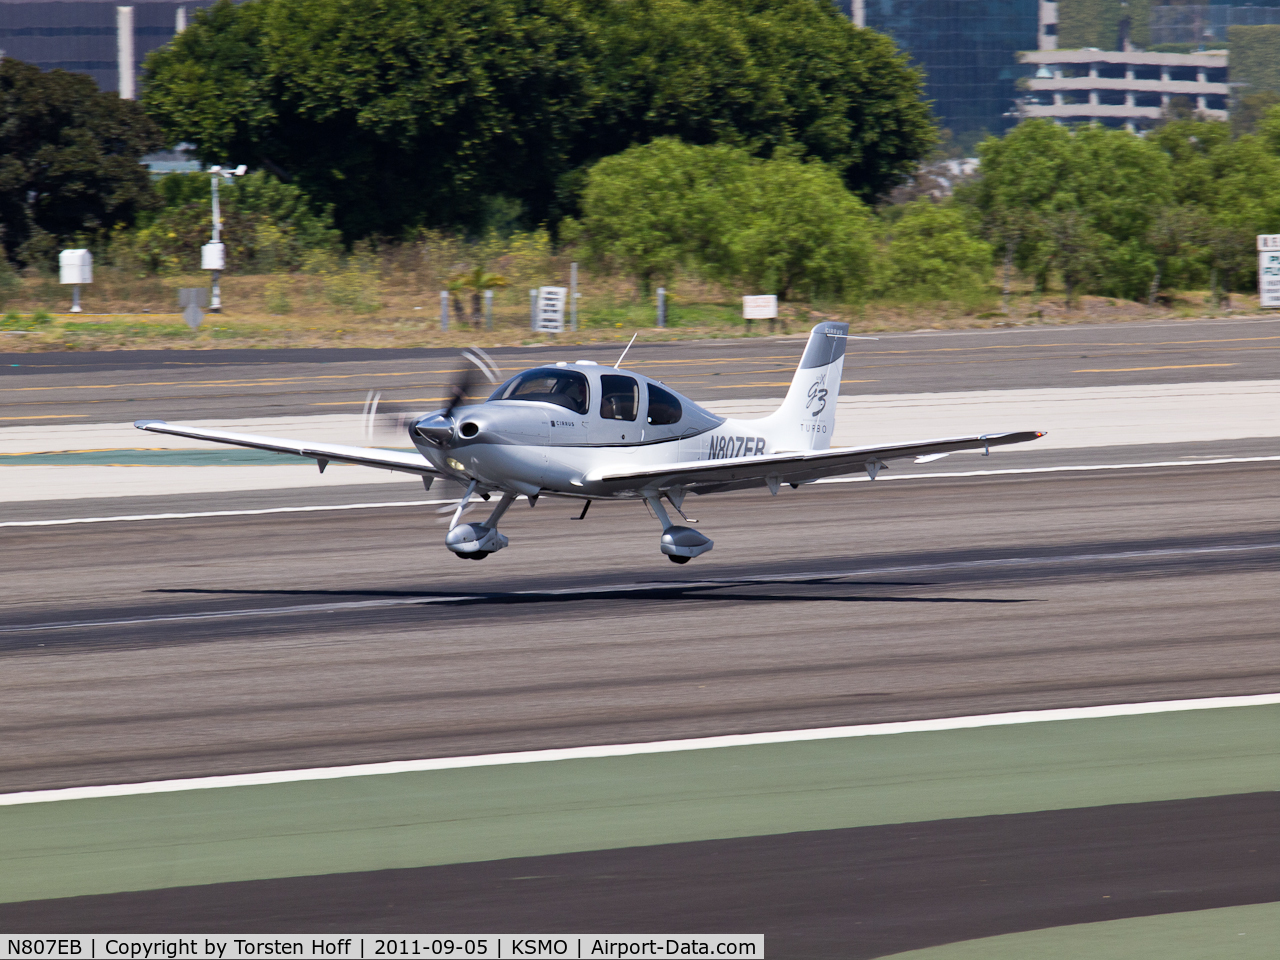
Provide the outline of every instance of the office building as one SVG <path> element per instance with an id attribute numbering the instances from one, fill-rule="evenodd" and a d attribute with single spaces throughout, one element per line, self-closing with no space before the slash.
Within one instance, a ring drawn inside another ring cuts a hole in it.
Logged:
<path id="1" fill-rule="evenodd" d="M 135 0 L 127 6 L 111 0 L 0 0 L 0 50 L 6 56 L 32 64 L 43 70 L 60 69 L 90 75 L 102 90 L 119 91 L 123 97 L 134 98 L 138 94 L 137 78 L 146 54 L 168 42 L 183 27 L 194 9 L 211 6 L 213 1 L 175 2 L 171 0 Z"/>
<path id="2" fill-rule="evenodd" d="M 1083 49 L 1079 50 L 1039 50 L 1020 55 L 1023 62 L 1036 68 L 1035 76 L 1026 82 L 1030 92 L 1022 98 L 1019 109 L 1022 117 L 1049 117 L 1065 123 L 1094 121 L 1137 129 L 1147 128 L 1159 120 L 1173 97 L 1185 97 L 1189 105 L 1209 118 L 1226 120 L 1230 90 L 1227 80 L 1228 60 L 1227 51 L 1210 51 L 1187 54 Z"/>

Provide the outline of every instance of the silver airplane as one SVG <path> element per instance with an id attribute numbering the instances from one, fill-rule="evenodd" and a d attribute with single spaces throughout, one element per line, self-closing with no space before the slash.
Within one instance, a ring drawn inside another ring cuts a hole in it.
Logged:
<path id="1" fill-rule="evenodd" d="M 698 531 L 672 521 L 663 500 L 688 524 L 682 506 L 687 495 L 766 487 L 775 497 L 784 485 L 794 489 L 822 478 L 864 471 L 872 480 L 892 460 L 929 461 L 956 452 L 1030 441 L 1045 435 L 1038 431 L 990 434 L 889 445 L 831 448 L 848 331 L 847 323 L 823 322 L 814 327 L 781 408 L 763 419 L 739 420 L 717 416 L 659 382 L 636 372 L 587 360 L 553 363 L 523 371 L 498 386 L 485 403 L 463 405 L 470 379 L 455 386 L 453 400 L 446 409 L 408 419 L 408 434 L 417 452 L 298 441 L 168 424 L 159 420 L 138 420 L 137 429 L 312 458 L 323 472 L 329 462 L 355 464 L 419 475 L 428 491 L 436 478 L 454 481 L 467 488 L 450 522 L 444 545 L 457 556 L 479 560 L 509 545 L 497 525 L 518 495 L 534 504 L 542 495 L 583 500 L 582 519 L 593 500 L 639 500 L 646 503 L 662 527 L 659 549 L 674 563 L 684 563 L 712 549 L 713 541 Z M 459 521 L 475 495 L 500 498 L 484 523 Z"/>

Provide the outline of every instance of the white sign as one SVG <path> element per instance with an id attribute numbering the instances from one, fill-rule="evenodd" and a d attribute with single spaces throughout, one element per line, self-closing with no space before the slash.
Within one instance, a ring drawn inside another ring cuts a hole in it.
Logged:
<path id="1" fill-rule="evenodd" d="M 1264 308 L 1280 308 L 1280 247 L 1273 250 L 1260 252 L 1258 266 L 1260 306 Z"/>
<path id="2" fill-rule="evenodd" d="M 205 270 L 215 270 L 220 271 L 225 269 L 225 248 L 223 242 L 211 242 L 201 247 L 201 268 Z"/>
<path id="3" fill-rule="evenodd" d="M 60 252 L 59 258 L 60 276 L 60 284 L 88 284 L 93 282 L 92 273 L 92 264 L 93 260 L 91 252 L 86 249 L 68 249 Z"/>
<path id="4" fill-rule="evenodd" d="M 1280 251 L 1280 235 L 1257 235 L 1257 248 L 1258 252 L 1275 250 Z"/>
<path id="5" fill-rule="evenodd" d="M 743 318 L 747 320 L 765 319 L 777 319 L 777 295 L 764 295 L 762 296 L 743 296 Z"/>
<path id="6" fill-rule="evenodd" d="M 539 331 L 557 333 L 562 332 L 564 328 L 564 317 L 568 288 L 547 286 L 539 288 L 538 294 L 535 329 Z"/>

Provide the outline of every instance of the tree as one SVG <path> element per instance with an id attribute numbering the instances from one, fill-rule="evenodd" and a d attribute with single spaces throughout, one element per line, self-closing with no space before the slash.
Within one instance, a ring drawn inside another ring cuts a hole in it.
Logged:
<path id="1" fill-rule="evenodd" d="M 1080 285 L 1088 292 L 1140 298 L 1147 294 L 1155 263 L 1144 241 L 1154 215 L 1174 191 L 1168 155 L 1157 146 L 1133 134 L 1096 125 L 1067 129 L 1045 119 L 1022 123 L 1000 139 L 992 138 L 980 145 L 981 176 L 977 184 L 959 192 L 986 220 L 1023 218 L 1028 226 L 1018 243 L 1016 257 L 1020 266 L 1033 274 L 1043 289 L 1051 268 L 1070 269 L 1074 279 L 1069 282 L 1073 296 Z"/>
<path id="2" fill-rule="evenodd" d="M 1175 203 L 1184 204 L 1190 203 L 1206 206 L 1213 204 L 1218 172 L 1211 156 L 1231 141 L 1231 129 L 1227 123 L 1203 120 L 1181 120 L 1162 124 L 1150 132 L 1148 139 L 1168 155 L 1172 174 L 1173 193 L 1171 198 Z"/>
<path id="3" fill-rule="evenodd" d="M 470 269 L 453 275 L 448 281 L 450 291 L 470 291 L 470 318 L 472 325 L 479 328 L 482 318 L 482 295 L 484 291 L 508 286 L 508 281 L 505 277 L 487 271 L 482 263 Z M 459 318 L 462 314 L 460 303 L 457 307 Z M 456 292 L 454 298 L 457 304 Z"/>
<path id="4" fill-rule="evenodd" d="M 1280 155 L 1280 95 L 1276 95 L 1277 103 L 1267 109 L 1257 124 L 1257 133 L 1263 140 L 1272 154 Z"/>
<path id="5" fill-rule="evenodd" d="M 746 179 L 730 193 L 731 201 L 720 208 L 726 216 L 717 233 L 724 241 L 708 244 L 708 252 L 726 251 L 719 261 L 702 256 L 703 272 L 712 278 L 733 282 L 748 290 L 776 294 L 780 300 L 811 299 L 822 294 L 839 295 L 857 291 L 866 285 L 874 252 L 870 210 L 843 185 L 835 170 L 818 162 L 803 162 L 789 155 L 766 161 L 752 161 Z"/>
<path id="6" fill-rule="evenodd" d="M 1259 92 L 1239 94 L 1231 107 L 1230 122 L 1233 134 L 1237 136 L 1258 133 L 1268 117 L 1275 115 L 1275 109 L 1280 103 L 1280 93 L 1265 90 Z"/>
<path id="7" fill-rule="evenodd" d="M 0 254 L 0 309 L 4 308 L 9 300 L 19 292 L 21 286 L 20 281 L 7 258 Z"/>
<path id="8" fill-rule="evenodd" d="M 1054 262 L 1062 274 L 1066 299 L 1070 304 L 1077 301 L 1080 288 L 1088 286 L 1097 279 L 1101 271 L 1103 241 L 1084 214 L 1076 209 L 1052 210 L 1041 216 L 1045 231 L 1052 241 Z"/>
<path id="9" fill-rule="evenodd" d="M 596 84 L 602 95 L 584 144 L 594 158 L 620 152 L 629 146 L 669 135 L 694 144 L 726 143 L 768 158 L 778 150 L 799 147 L 803 154 L 823 161 L 836 170 L 848 188 L 869 202 L 907 179 L 937 141 L 936 126 L 922 97 L 923 77 L 885 35 L 853 26 L 832 4 L 807 0 L 632 0 L 626 3 L 594 3 L 590 8 L 599 25 L 600 55 Z"/>
<path id="10" fill-rule="evenodd" d="M 162 145 L 159 131 L 134 102 L 120 100 L 116 94 L 99 92 L 91 78 L 58 70 L 42 72 L 35 67 L 7 58 L 0 60 L 0 242 L 6 255 L 22 263 L 51 262 L 59 244 L 130 222 L 153 200 L 147 170 L 139 162 L 142 156 Z"/>
<path id="11" fill-rule="evenodd" d="M 1188 262 L 1196 259 L 1211 230 L 1209 217 L 1202 208 L 1194 206 L 1172 206 L 1161 209 L 1147 234 L 1147 242 L 1156 256 L 1156 269 L 1149 288 L 1148 305 L 1154 306 L 1163 280 L 1167 281 L 1170 276 L 1186 275 Z"/>
<path id="12" fill-rule="evenodd" d="M 993 251 L 990 244 L 972 234 L 961 209 L 954 205 L 940 205 L 927 199 L 911 202 L 889 229 L 884 274 L 878 284 L 882 292 L 889 295 L 905 293 L 936 298 L 945 298 L 982 287 L 990 281 Z"/>
<path id="13" fill-rule="evenodd" d="M 1002 253 L 1002 310 L 1007 313 L 1010 305 L 1012 274 L 1015 263 L 1015 256 L 1019 246 L 1030 232 L 1029 218 L 1022 212 L 1002 206 L 995 206 L 987 212 L 983 220 L 983 233 Z"/>
<path id="14" fill-rule="evenodd" d="M 670 281 L 679 270 L 695 260 L 720 262 L 728 259 L 720 229 L 726 218 L 723 207 L 728 200 L 723 187 L 742 183 L 751 160 L 745 152 L 726 146 L 693 147 L 669 137 L 603 159 L 588 172 L 582 200 L 582 223 L 569 223 L 563 233 L 566 239 L 582 241 L 586 261 L 597 270 L 624 273 L 636 279 L 642 297 L 648 297 L 656 280 Z"/>
<path id="15" fill-rule="evenodd" d="M 624 271 L 634 277 L 645 296 L 656 279 L 670 280 L 683 267 L 707 278 L 788 299 L 823 292 L 836 293 L 865 282 L 873 248 L 870 215 L 864 204 L 844 187 L 836 173 L 822 164 L 785 155 L 769 161 L 752 158 L 746 151 L 723 145 L 692 146 L 673 139 L 661 139 L 600 161 L 589 173 L 583 199 L 584 218 L 565 233 L 581 241 L 588 262 L 599 269 Z"/>
<path id="16" fill-rule="evenodd" d="M 1213 291 L 1220 304 L 1230 308 L 1230 294 L 1238 274 L 1256 270 L 1255 237 L 1253 230 L 1216 222 L 1210 228 L 1207 235 L 1207 245 L 1214 276 Z M 1221 288 L 1217 283 L 1218 275 L 1224 279 Z"/>
<path id="17" fill-rule="evenodd" d="M 206 162 L 247 162 L 294 181 L 321 204 L 331 204 L 346 239 L 421 225 L 483 229 L 495 196 L 519 200 L 527 226 L 575 212 L 587 169 L 599 159 L 668 135 L 698 144 L 727 143 L 761 157 L 796 149 L 831 164 L 852 190 L 870 199 L 904 179 L 936 139 L 929 108 L 921 100 L 922 78 L 886 37 L 851 25 L 829 5 L 809 0 L 328 0 L 222 0 L 211 9 L 197 12 L 187 30 L 147 59 L 144 102 L 171 139 L 192 141 Z"/>
<path id="18" fill-rule="evenodd" d="M 1259 135 L 1246 135 L 1232 139 L 1228 123 L 1217 121 L 1193 121 L 1165 124 L 1152 133 L 1152 141 L 1169 155 L 1175 187 L 1174 200 L 1199 207 L 1207 218 L 1206 235 L 1213 241 L 1201 246 L 1202 258 L 1200 269 L 1212 271 L 1211 285 L 1216 286 L 1218 276 L 1225 278 L 1228 290 L 1255 282 L 1254 234 L 1280 232 L 1280 108 L 1275 108 L 1259 124 Z M 1233 242 L 1241 246 L 1235 254 L 1228 249 Z"/>
<path id="19" fill-rule="evenodd" d="M 283 183 L 265 172 L 257 171 L 223 184 L 219 194 L 228 269 L 244 272 L 268 272 L 300 266 L 305 250 L 336 248 L 340 239 L 328 210 L 316 212 L 298 186 Z M 139 216 L 139 227 L 133 237 L 118 237 L 112 242 L 128 248 L 149 270 L 191 270 L 199 268 L 200 247 L 210 239 L 212 223 L 210 175 L 199 173 L 165 175 L 155 184 L 160 206 Z"/>
<path id="20" fill-rule="evenodd" d="M 321 205 L 333 205 L 338 224 L 348 239 L 375 233 L 394 234 L 411 225 L 477 225 L 489 194 L 531 197 L 551 194 L 573 132 L 589 107 L 586 57 L 594 44 L 569 0 L 251 0 L 238 5 L 222 0 L 209 11 L 198 11 L 187 30 L 147 59 L 144 102 L 172 138 L 196 142 L 201 160 L 247 162 L 293 180 Z"/>

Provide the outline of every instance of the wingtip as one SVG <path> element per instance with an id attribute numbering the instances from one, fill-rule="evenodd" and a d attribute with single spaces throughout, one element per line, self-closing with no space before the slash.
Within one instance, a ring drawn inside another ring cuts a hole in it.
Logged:
<path id="1" fill-rule="evenodd" d="M 154 425 L 164 425 L 165 421 L 154 419 L 146 419 L 144 420 L 136 420 L 133 425 L 138 429 L 145 430 Z"/>

